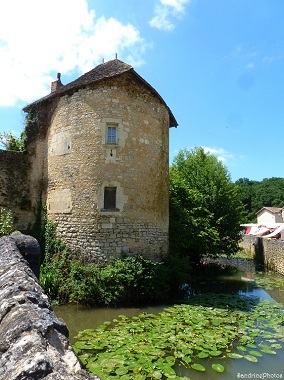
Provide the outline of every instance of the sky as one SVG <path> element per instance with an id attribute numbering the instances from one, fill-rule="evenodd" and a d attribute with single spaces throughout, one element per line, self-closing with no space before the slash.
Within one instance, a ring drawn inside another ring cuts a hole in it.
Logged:
<path id="1" fill-rule="evenodd" d="M 284 177 L 283 153 L 284 129 L 284 0 L 51 0 L 10 0 L 0 3 L 0 133 L 11 132 L 18 136 L 24 128 L 25 114 L 21 108 L 49 93 L 51 83 L 60 71 L 62 84 L 67 84 L 104 61 L 117 58 L 133 66 L 136 72 L 155 88 L 169 106 L 180 126 L 170 129 L 170 163 L 183 148 L 203 147 L 206 152 L 216 155 L 226 167 L 233 181 L 243 178 L 260 181 L 265 178 Z"/>

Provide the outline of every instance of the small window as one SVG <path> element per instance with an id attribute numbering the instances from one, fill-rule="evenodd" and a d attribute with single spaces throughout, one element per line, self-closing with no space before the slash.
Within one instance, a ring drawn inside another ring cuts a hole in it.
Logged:
<path id="1" fill-rule="evenodd" d="M 117 125 L 108 125 L 107 128 L 107 144 L 117 144 Z"/>
<path id="2" fill-rule="evenodd" d="M 104 209 L 116 209 L 116 187 L 105 187 L 104 192 Z"/>

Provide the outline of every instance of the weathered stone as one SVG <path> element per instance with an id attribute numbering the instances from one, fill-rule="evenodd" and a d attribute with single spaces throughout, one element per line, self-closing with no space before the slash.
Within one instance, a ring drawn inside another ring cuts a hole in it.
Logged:
<path id="1" fill-rule="evenodd" d="M 255 258 L 259 262 L 263 263 L 268 269 L 276 271 L 283 275 L 284 275 L 284 240 L 272 240 L 264 237 L 260 237 L 251 235 L 244 235 L 242 240 L 240 243 L 240 247 L 251 257 Z"/>
<path id="2" fill-rule="evenodd" d="M 0 196 L 0 204 L 11 208 L 19 223 L 18 229 L 22 230 L 22 226 L 25 221 L 27 227 L 32 224 L 34 215 L 33 210 L 38 209 L 39 201 L 47 206 L 48 217 L 58 224 L 57 233 L 70 247 L 73 251 L 86 261 L 106 261 L 114 257 L 120 257 L 121 252 L 134 252 L 152 260 L 159 261 L 164 259 L 168 252 L 169 196 L 168 186 L 169 164 L 169 127 L 178 126 L 174 116 L 160 95 L 129 66 L 116 59 L 100 65 L 72 82 L 59 88 L 45 97 L 25 107 L 24 111 L 29 112 L 34 124 L 29 129 L 26 154 L 0 154 L 0 184 L 4 190 Z M 115 204 L 105 206 L 105 192 L 106 188 L 116 188 Z M 115 142 L 108 139 L 109 128 L 115 128 Z M 28 206 L 28 200 L 31 204 L 28 212 L 22 208 Z M 9 159 L 13 170 L 13 177 L 9 169 Z M 16 199 L 13 192 L 16 186 Z"/>
<path id="3" fill-rule="evenodd" d="M 41 258 L 40 251 L 40 247 L 38 241 L 34 238 L 32 236 L 19 234 L 16 234 L 11 236 L 24 259 L 28 261 L 30 267 L 38 279 L 39 275 L 40 265 L 40 259 Z"/>
<path id="4" fill-rule="evenodd" d="M 37 246 L 33 239 L 20 234 L 15 241 L 14 237 L 4 237 L 0 239 L 0 361 L 0 380 L 31 380 L 36 379 L 59 380 L 83 380 L 99 378 L 82 370 L 79 362 L 68 340 L 68 330 L 65 324 L 57 318 L 35 275 L 23 258 L 17 246 L 21 246 L 26 257 L 33 256 L 33 249 Z M 30 256 L 27 242 L 31 242 L 32 251 Z"/>

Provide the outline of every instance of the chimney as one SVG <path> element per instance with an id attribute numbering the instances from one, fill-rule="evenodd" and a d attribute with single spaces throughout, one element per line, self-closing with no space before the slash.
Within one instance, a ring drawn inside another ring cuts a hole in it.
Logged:
<path id="1" fill-rule="evenodd" d="M 60 79 L 61 75 L 60 73 L 57 73 L 57 80 L 52 82 L 51 85 L 51 93 L 55 92 L 56 91 L 61 87 L 64 85 L 62 84 Z"/>

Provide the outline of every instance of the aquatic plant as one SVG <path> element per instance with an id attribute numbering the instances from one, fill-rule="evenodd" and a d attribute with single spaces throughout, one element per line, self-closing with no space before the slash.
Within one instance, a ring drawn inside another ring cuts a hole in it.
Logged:
<path id="1" fill-rule="evenodd" d="M 74 348 L 84 366 L 91 372 L 98 374 L 102 380 L 113 379 L 129 380 L 158 379 L 189 379 L 180 375 L 180 368 L 186 367 L 190 373 L 196 371 L 213 371 L 221 373 L 225 371 L 227 360 L 245 360 L 257 363 L 260 356 L 270 354 L 277 354 L 277 350 L 282 348 L 284 333 L 284 310 L 282 306 L 274 302 L 251 297 L 223 294 L 205 294 L 191 298 L 188 303 L 165 308 L 162 312 L 156 315 L 143 313 L 131 318 L 121 316 L 111 322 L 107 321 L 94 330 L 90 329 L 80 332 L 77 337 L 78 341 L 74 344 Z"/>

